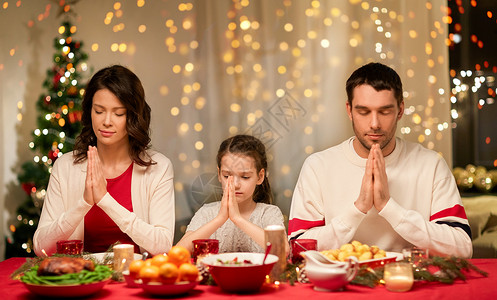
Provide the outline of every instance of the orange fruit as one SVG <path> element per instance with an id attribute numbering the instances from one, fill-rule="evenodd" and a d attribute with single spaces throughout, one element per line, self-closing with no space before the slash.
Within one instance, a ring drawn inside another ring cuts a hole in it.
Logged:
<path id="1" fill-rule="evenodd" d="M 169 261 L 175 264 L 179 267 L 181 264 L 185 263 L 189 263 L 191 260 L 191 256 L 189 251 L 185 248 L 181 246 L 174 246 L 169 250 L 168 255 L 168 257 Z"/>
<path id="2" fill-rule="evenodd" d="M 192 282 L 197 280 L 199 273 L 199 272 L 196 266 L 190 263 L 183 263 L 179 268 L 179 274 L 178 281 L 187 281 Z"/>
<path id="3" fill-rule="evenodd" d="M 175 264 L 167 262 L 165 263 L 159 267 L 159 274 L 161 281 L 165 284 L 171 284 L 175 282 L 178 277 L 178 268 Z"/>
<path id="4" fill-rule="evenodd" d="M 130 263 L 129 267 L 129 271 L 131 275 L 137 275 L 142 267 L 145 266 L 145 261 L 141 260 L 134 260 Z"/>
<path id="5" fill-rule="evenodd" d="M 152 264 L 152 258 L 149 258 L 145 260 L 145 266 L 151 266 Z"/>
<path id="6" fill-rule="evenodd" d="M 159 271 L 159 267 L 151 265 L 150 266 L 144 265 L 140 270 L 138 276 L 144 283 L 153 282 L 160 282 Z"/>
<path id="7" fill-rule="evenodd" d="M 168 262 L 168 258 L 167 255 L 163 254 L 159 254 L 152 257 L 151 264 L 156 266 L 159 267 L 165 263 Z"/>

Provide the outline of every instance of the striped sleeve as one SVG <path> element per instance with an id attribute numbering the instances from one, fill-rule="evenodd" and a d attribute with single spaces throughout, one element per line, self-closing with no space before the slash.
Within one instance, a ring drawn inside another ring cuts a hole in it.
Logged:
<path id="1" fill-rule="evenodd" d="M 442 210 L 437 212 L 430 216 L 430 222 L 434 222 L 438 224 L 445 224 L 449 226 L 463 229 L 467 233 L 470 238 L 472 237 L 471 229 L 470 228 L 464 208 L 462 205 L 457 204 L 453 206 Z"/>
<path id="2" fill-rule="evenodd" d="M 326 225 L 324 219 L 320 220 L 313 221 L 307 220 L 303 220 L 298 218 L 294 218 L 290 220 L 289 219 L 288 234 L 291 240 L 292 239 L 296 238 L 299 236 L 309 229 L 312 228 L 322 226 Z"/>

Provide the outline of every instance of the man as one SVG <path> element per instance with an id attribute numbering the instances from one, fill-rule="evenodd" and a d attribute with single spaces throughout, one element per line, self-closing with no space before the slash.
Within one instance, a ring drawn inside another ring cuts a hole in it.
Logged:
<path id="1" fill-rule="evenodd" d="M 411 143 L 395 137 L 397 123 L 403 115 L 404 107 L 401 79 L 394 70 L 380 63 L 370 63 L 354 71 L 346 83 L 346 88 L 348 100 L 346 104 L 347 112 L 352 124 L 355 136 L 338 145 L 309 156 L 304 163 L 293 196 L 288 230 L 290 238 L 307 238 L 318 239 L 318 250 L 335 249 L 354 240 L 370 245 L 376 245 L 385 250 L 399 252 L 404 248 L 415 246 L 429 250 L 430 255 L 452 255 L 469 258 L 472 254 L 471 232 L 455 181 L 446 163 L 438 154 L 415 143 Z"/>

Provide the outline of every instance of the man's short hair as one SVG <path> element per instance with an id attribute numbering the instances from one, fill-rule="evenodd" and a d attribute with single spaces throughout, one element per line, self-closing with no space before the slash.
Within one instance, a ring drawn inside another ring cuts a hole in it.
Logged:
<path id="1" fill-rule="evenodd" d="M 353 92 L 356 87 L 366 84 L 372 87 L 377 91 L 388 90 L 393 91 L 399 107 L 403 100 L 403 92 L 401 79 L 395 70 L 381 63 L 369 63 L 364 65 L 353 72 L 346 82 L 347 99 L 350 106 L 352 106 Z"/>

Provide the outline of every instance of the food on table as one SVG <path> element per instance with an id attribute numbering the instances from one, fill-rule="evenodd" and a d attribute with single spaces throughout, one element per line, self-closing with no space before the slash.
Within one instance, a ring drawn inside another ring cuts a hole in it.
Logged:
<path id="1" fill-rule="evenodd" d="M 180 246 L 173 246 L 169 251 L 167 255 L 169 262 L 171 262 L 175 264 L 179 267 L 181 264 L 185 263 L 189 263 L 191 260 L 191 255 L 189 251 L 185 248 Z"/>
<path id="2" fill-rule="evenodd" d="M 179 273 L 178 267 L 175 264 L 167 262 L 168 263 L 165 263 L 159 267 L 159 273 L 160 279 L 163 283 L 167 284 L 171 284 L 175 282 L 178 279 Z M 193 281 L 197 278 L 195 276 L 195 279 L 191 281 Z M 198 270 L 197 273 L 198 275 Z"/>
<path id="3" fill-rule="evenodd" d="M 179 272 L 178 276 L 178 280 L 181 281 L 190 281 L 188 282 L 195 281 L 198 277 L 199 273 L 198 269 L 195 265 L 188 263 L 184 263 L 179 267 L 178 272 Z"/>
<path id="4" fill-rule="evenodd" d="M 138 278 L 143 279 L 141 280 L 145 283 L 154 282 L 160 282 L 159 273 L 159 267 L 153 265 L 147 266 L 149 265 L 145 265 L 145 266 L 141 268 L 138 274 Z"/>
<path id="5" fill-rule="evenodd" d="M 230 266 L 230 265 L 235 266 L 243 266 L 254 265 L 254 263 L 252 263 L 252 261 L 245 259 L 243 261 L 239 261 L 237 256 L 233 259 L 224 261 L 220 259 L 217 260 L 217 264 L 219 265 Z"/>
<path id="6" fill-rule="evenodd" d="M 372 259 L 385 258 L 386 256 L 386 252 L 377 246 L 370 246 L 357 241 L 352 241 L 351 243 L 345 244 L 338 249 L 326 250 L 320 252 L 331 260 L 340 261 L 346 261 L 349 257 L 354 256 L 360 261 L 363 261 Z"/>
<path id="7" fill-rule="evenodd" d="M 39 267 L 37 271 L 37 275 L 59 275 L 73 273 L 78 273 L 84 269 L 85 270 L 94 271 L 95 267 L 93 261 L 77 257 L 52 257 L 43 260 L 39 265 Z"/>
<path id="8" fill-rule="evenodd" d="M 140 270 L 144 265 L 145 267 L 145 261 L 141 260 L 134 260 L 130 263 L 129 267 L 129 271 L 132 276 L 135 277 L 137 276 Z"/>
<path id="9" fill-rule="evenodd" d="M 96 265 L 90 260 L 86 260 L 79 257 L 50 257 L 44 259 L 26 271 L 23 271 L 23 275 L 20 278 L 21 281 L 27 284 L 45 285 L 52 286 L 76 285 L 92 283 L 102 281 L 111 277 L 112 271 L 108 266 L 97 264 Z"/>
<path id="10" fill-rule="evenodd" d="M 145 261 L 141 260 L 135 260 L 130 263 L 129 272 L 133 279 L 141 279 L 142 283 L 159 282 L 166 284 L 172 284 L 176 282 L 185 281 L 192 282 L 198 279 L 199 272 L 196 266 L 191 263 L 191 258 L 190 253 L 186 248 L 179 246 L 173 246 L 167 254 L 159 254 L 152 257 Z"/>
<path id="11" fill-rule="evenodd" d="M 151 264 L 156 266 L 159 267 L 165 263 L 169 261 L 169 259 L 167 255 L 163 254 L 159 254 L 152 257 L 150 262 Z"/>

